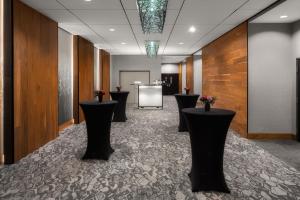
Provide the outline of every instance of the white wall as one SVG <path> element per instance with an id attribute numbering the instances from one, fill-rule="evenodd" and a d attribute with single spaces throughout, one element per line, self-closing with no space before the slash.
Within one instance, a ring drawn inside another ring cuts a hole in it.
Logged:
<path id="1" fill-rule="evenodd" d="M 100 62 L 99 49 L 95 47 L 94 48 L 94 90 L 100 90 L 101 87 L 100 82 L 101 84 L 100 79 Z"/>
<path id="2" fill-rule="evenodd" d="M 179 73 L 179 68 L 178 64 L 162 64 L 161 69 L 161 73 L 167 73 L 165 74 L 172 73 Z"/>
<path id="3" fill-rule="evenodd" d="M 300 58 L 300 21 L 299 21 L 293 24 L 293 46 L 294 54 L 296 58 Z"/>
<path id="4" fill-rule="evenodd" d="M 148 58 L 147 56 L 141 55 L 113 55 L 111 61 L 111 69 L 112 75 L 111 82 L 112 80 L 111 88 L 115 88 L 119 83 L 119 71 L 124 70 L 122 71 L 128 70 L 132 71 L 139 70 L 149 70 L 150 72 L 150 82 L 152 82 L 155 80 L 160 80 L 161 78 L 161 55 L 156 58 Z"/>
<path id="5" fill-rule="evenodd" d="M 294 65 L 295 67 L 297 65 L 296 60 L 298 58 L 300 58 L 300 21 L 294 23 L 292 28 L 293 33 L 292 37 L 293 51 L 293 59 Z M 293 79 L 293 90 L 295 98 L 292 100 L 295 100 L 291 103 L 294 105 L 296 105 L 297 101 L 296 100 L 296 94 L 297 96 L 296 89 L 296 79 L 297 78 Z M 293 120 L 293 128 L 295 131 L 294 131 L 296 134 L 296 121 L 298 119 Z M 293 115 L 296 118 L 296 106 L 295 109 L 293 111 Z M 295 74 L 296 72 L 296 67 L 295 68 Z"/>
<path id="6" fill-rule="evenodd" d="M 58 100 L 59 104 L 59 124 L 61 124 L 72 119 L 73 117 L 73 40 L 71 34 L 59 28 L 58 31 L 58 80 L 59 86 L 58 90 L 59 96 Z"/>
<path id="7" fill-rule="evenodd" d="M 202 59 L 201 55 L 194 55 L 194 67 L 193 65 L 194 69 L 194 92 L 195 94 L 199 94 L 202 95 Z"/>
<path id="8" fill-rule="evenodd" d="M 294 111 L 296 110 L 296 92 L 295 88 L 296 78 L 296 67 L 293 55 L 292 40 L 292 29 L 290 24 L 249 24 L 249 63 L 248 72 L 249 81 L 248 110 L 249 120 L 248 125 L 250 133 L 295 133 L 295 126 L 296 116 Z"/>
<path id="9" fill-rule="evenodd" d="M 186 63 L 183 63 L 182 66 L 182 92 L 184 93 L 185 92 L 184 88 L 186 88 Z"/>

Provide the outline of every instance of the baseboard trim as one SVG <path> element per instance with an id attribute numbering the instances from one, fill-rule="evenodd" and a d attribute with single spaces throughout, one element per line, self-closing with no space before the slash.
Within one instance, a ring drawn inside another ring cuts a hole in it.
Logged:
<path id="1" fill-rule="evenodd" d="M 63 123 L 64 124 L 59 125 L 59 131 L 61 131 L 70 126 L 74 124 L 74 119 L 72 119 L 68 121 Z"/>
<path id="2" fill-rule="evenodd" d="M 248 133 L 248 137 L 247 137 L 248 139 L 265 140 L 295 140 L 296 138 L 296 136 L 294 134 L 290 133 L 276 133 L 278 134 L 274 133 Z"/>

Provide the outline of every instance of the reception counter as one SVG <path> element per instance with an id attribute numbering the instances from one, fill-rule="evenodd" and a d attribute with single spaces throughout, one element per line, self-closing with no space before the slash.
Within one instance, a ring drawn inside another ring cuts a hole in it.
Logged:
<path id="1" fill-rule="evenodd" d="M 162 89 L 162 85 L 138 85 L 138 108 L 153 107 L 159 108 L 163 108 L 163 100 Z"/>

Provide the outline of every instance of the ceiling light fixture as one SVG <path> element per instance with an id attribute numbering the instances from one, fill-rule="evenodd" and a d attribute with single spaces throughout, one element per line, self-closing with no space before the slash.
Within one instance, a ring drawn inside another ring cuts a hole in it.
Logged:
<path id="1" fill-rule="evenodd" d="M 116 30 L 114 28 L 110 28 L 109 31 L 114 32 Z"/>
<path id="2" fill-rule="evenodd" d="M 181 45 L 185 44 L 182 42 L 177 43 L 180 45 Z"/>
<path id="3" fill-rule="evenodd" d="M 149 58 L 153 58 L 157 57 L 158 49 L 159 49 L 159 45 L 160 41 L 156 40 L 155 41 L 147 40 L 145 42 L 145 46 L 147 54 L 147 55 Z"/>
<path id="4" fill-rule="evenodd" d="M 283 15 L 279 17 L 282 19 L 287 18 L 289 17 L 287 15 Z"/>
<path id="5" fill-rule="evenodd" d="M 128 43 L 123 42 L 120 44 L 125 45 Z"/>
<path id="6" fill-rule="evenodd" d="M 142 29 L 144 33 L 162 33 L 164 27 L 166 15 L 168 0 L 137 0 L 137 3 Z"/>
<path id="7" fill-rule="evenodd" d="M 91 2 L 93 0 L 83 0 L 86 2 Z"/>
<path id="8" fill-rule="evenodd" d="M 191 33 L 194 33 L 196 30 L 197 29 L 193 26 L 192 25 L 189 29 L 190 34 Z"/>

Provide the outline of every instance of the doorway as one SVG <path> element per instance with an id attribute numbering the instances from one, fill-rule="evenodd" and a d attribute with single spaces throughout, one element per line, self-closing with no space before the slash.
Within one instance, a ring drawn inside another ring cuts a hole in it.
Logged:
<path id="1" fill-rule="evenodd" d="M 299 123 L 300 119 L 300 98 L 299 100 L 300 96 L 300 58 L 298 58 L 297 61 L 297 84 L 296 88 L 297 92 L 297 119 L 296 117 L 297 121 L 296 124 L 297 128 L 296 133 L 296 137 L 297 141 L 299 141 L 300 143 L 300 121 Z"/>
<path id="2" fill-rule="evenodd" d="M 130 92 L 127 99 L 127 103 L 137 103 L 137 94 L 138 94 L 136 85 L 133 85 L 135 81 L 138 81 L 142 83 L 140 84 L 150 84 L 150 71 L 120 71 L 119 74 L 119 83 L 123 91 L 128 91 Z"/>
<path id="3" fill-rule="evenodd" d="M 163 73 L 165 74 L 161 74 L 161 80 L 165 82 L 163 85 L 163 95 L 173 95 L 179 93 L 179 77 L 178 73 L 167 73 L 169 74 Z"/>

